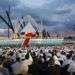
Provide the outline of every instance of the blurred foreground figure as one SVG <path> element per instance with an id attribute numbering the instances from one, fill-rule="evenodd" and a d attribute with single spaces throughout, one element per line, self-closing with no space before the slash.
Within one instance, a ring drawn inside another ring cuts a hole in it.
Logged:
<path id="1" fill-rule="evenodd" d="M 22 61 L 21 62 L 19 58 L 18 57 L 16 61 L 12 66 L 12 68 L 14 75 L 19 75 L 17 74 L 26 75 L 28 74 L 28 70 L 29 70 L 28 66 L 32 64 L 33 60 L 30 54 L 31 53 L 27 53 L 25 59 Z"/>
<path id="2" fill-rule="evenodd" d="M 0 58 L 0 75 L 10 75 L 8 69 L 4 67 L 3 68 L 4 58 Z"/>

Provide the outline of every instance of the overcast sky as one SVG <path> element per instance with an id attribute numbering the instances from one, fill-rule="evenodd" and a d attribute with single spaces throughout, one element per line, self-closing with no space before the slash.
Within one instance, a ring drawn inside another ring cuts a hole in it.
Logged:
<path id="1" fill-rule="evenodd" d="M 19 17 L 27 15 L 29 15 L 29 14 L 33 17 L 39 16 L 36 18 L 41 17 L 42 17 L 44 21 L 45 19 L 45 21 L 49 23 L 46 25 L 45 23 L 45 27 L 49 30 L 64 31 L 62 30 L 66 31 L 68 30 L 72 31 L 73 30 L 74 32 L 75 28 L 75 0 L 0 0 L 0 14 L 4 14 L 4 12 L 7 8 L 8 10 L 9 4 L 11 8 L 11 13 L 15 16 Z M 1 27 L 3 28 L 4 27 L 1 23 L 0 26 Z"/>

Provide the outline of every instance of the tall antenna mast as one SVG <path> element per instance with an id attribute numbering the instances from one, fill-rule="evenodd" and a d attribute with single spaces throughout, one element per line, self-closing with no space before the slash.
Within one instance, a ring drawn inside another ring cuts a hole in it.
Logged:
<path id="1" fill-rule="evenodd" d="M 9 0 L 8 11 L 10 16 L 10 0 Z M 10 37 L 10 33 L 9 28 L 8 26 L 8 39 Z M 11 23 L 9 21 L 8 19 L 8 23 Z"/>
<path id="2" fill-rule="evenodd" d="M 13 14 L 15 18 L 15 0 L 13 0 Z"/>
<path id="3" fill-rule="evenodd" d="M 42 33 L 43 27 L 42 20 L 42 16 L 41 19 L 41 40 L 43 38 Z"/>

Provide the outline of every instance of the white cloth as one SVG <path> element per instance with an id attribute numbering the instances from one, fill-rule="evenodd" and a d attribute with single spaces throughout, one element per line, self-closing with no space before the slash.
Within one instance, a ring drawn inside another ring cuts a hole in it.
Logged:
<path id="1" fill-rule="evenodd" d="M 22 64 L 29 65 L 31 65 L 33 61 L 33 59 L 29 53 L 29 59 L 27 59 L 23 61 L 22 60 Z"/>
<path id="2" fill-rule="evenodd" d="M 55 60 L 55 65 L 57 65 L 61 66 L 60 62 L 57 60 Z"/>
<path id="3" fill-rule="evenodd" d="M 59 57 L 59 61 L 60 60 L 64 62 L 66 60 L 66 56 L 61 54 Z"/>
<path id="4" fill-rule="evenodd" d="M 25 57 L 26 53 L 22 53 L 21 55 L 21 59 L 25 59 Z"/>
<path id="5" fill-rule="evenodd" d="M 68 72 L 75 72 L 75 62 L 72 62 L 69 67 L 68 70 Z"/>
<path id="6" fill-rule="evenodd" d="M 23 61 L 22 60 L 21 70 L 21 74 L 25 74 L 24 75 L 28 73 L 28 65 L 31 65 L 33 61 L 33 60 L 30 54 L 29 55 L 29 59 L 27 59 Z"/>
<path id="7" fill-rule="evenodd" d="M 54 60 L 58 60 L 57 56 L 55 54 L 53 57 Z"/>
<path id="8" fill-rule="evenodd" d="M 63 67 L 67 65 L 72 63 L 73 62 L 72 59 L 67 59 L 63 62 L 62 67 Z"/>
<path id="9" fill-rule="evenodd" d="M 53 58 L 55 62 L 53 62 L 57 65 L 61 66 L 61 65 L 56 55 L 54 55 Z"/>

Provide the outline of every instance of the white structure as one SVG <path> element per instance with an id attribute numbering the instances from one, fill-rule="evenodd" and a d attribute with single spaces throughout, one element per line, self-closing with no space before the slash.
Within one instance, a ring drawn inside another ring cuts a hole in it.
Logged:
<path id="1" fill-rule="evenodd" d="M 19 32 L 21 28 L 20 27 L 21 24 L 18 22 L 16 22 L 16 24 L 14 28 L 16 34 L 17 33 Z"/>
<path id="2" fill-rule="evenodd" d="M 22 32 L 26 34 L 28 33 L 32 33 L 35 34 L 36 32 L 36 31 L 30 22 L 28 22 L 28 24 L 22 29 L 21 34 Z"/>

